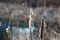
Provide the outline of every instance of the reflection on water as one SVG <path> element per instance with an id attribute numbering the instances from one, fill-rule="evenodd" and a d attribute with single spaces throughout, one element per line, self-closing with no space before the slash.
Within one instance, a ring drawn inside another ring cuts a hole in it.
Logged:
<path id="1" fill-rule="evenodd" d="M 29 40 L 30 30 L 29 28 L 23 28 L 13 27 L 12 30 L 13 28 L 12 32 L 13 36 L 12 35 L 12 40 Z M 32 28 L 32 32 L 34 32 L 34 30 L 38 29 L 34 27 Z"/>

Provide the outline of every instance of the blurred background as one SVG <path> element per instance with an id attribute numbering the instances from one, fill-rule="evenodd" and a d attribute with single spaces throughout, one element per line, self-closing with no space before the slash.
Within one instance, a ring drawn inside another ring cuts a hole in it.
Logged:
<path id="1" fill-rule="evenodd" d="M 40 33 L 41 19 L 42 16 L 45 21 L 45 26 L 43 28 L 43 36 L 42 40 L 60 40 L 60 0 L 0 0 L 0 40 L 29 40 L 30 36 L 29 38 L 30 34 L 29 21 L 30 10 L 29 12 L 31 6 L 31 9 L 32 7 L 34 18 L 33 17 L 34 20 L 34 24 L 31 30 L 32 30 L 32 34 L 33 40 L 40 40 L 39 33 L 40 35 L 39 31 Z"/>

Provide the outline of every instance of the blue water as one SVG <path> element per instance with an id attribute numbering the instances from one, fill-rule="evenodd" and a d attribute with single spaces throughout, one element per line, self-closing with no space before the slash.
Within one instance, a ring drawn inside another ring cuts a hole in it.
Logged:
<path id="1" fill-rule="evenodd" d="M 12 31 L 13 37 L 12 35 L 13 39 L 14 40 L 22 40 L 24 38 L 24 40 L 27 38 L 27 40 L 29 40 L 30 30 L 29 28 L 22 28 L 16 27 L 12 27 Z M 34 27 L 32 28 L 32 32 L 37 29 Z M 23 38 L 21 38 L 22 36 Z"/>

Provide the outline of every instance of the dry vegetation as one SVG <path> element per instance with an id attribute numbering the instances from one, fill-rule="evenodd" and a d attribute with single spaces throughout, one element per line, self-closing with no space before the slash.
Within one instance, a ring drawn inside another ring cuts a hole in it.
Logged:
<path id="1" fill-rule="evenodd" d="M 37 8 L 33 8 L 33 12 L 34 12 L 35 20 L 39 24 L 40 24 L 40 20 L 42 20 L 40 19 L 41 18 L 41 16 L 44 16 L 45 22 L 46 22 L 46 25 L 47 27 L 44 27 L 44 35 L 43 35 L 43 40 L 60 40 L 60 30 L 59 29 L 60 29 L 60 7 L 53 7 L 53 6 L 45 7 L 45 10 L 43 14 L 42 7 L 41 7 L 41 4 L 40 7 L 37 7 Z M 23 1 L 23 0 L 20 0 L 20 2 L 18 2 L 19 0 L 16 0 L 17 1 L 11 0 L 11 4 L 10 4 L 10 0 L 9 0 L 9 4 L 0 3 L 0 17 L 2 17 L 2 18 L 10 18 L 10 15 L 12 20 L 17 20 L 18 19 L 18 20 L 23 20 L 25 21 L 28 20 L 28 16 L 29 16 L 29 7 L 28 7 L 28 4 L 25 2 L 25 0 Z M 50 0 L 50 2 L 52 2 L 52 3 L 55 6 L 56 0 L 55 1 L 52 1 Z M 46 4 L 47 6 L 51 4 L 47 4 L 49 2 L 49 0 L 47 2 Z M 17 4 L 15 4 L 13 2 L 16 2 Z M 21 3 L 21 1 L 25 3 Z M 60 3 L 60 1 L 58 3 Z M 17 4 L 19 4 L 18 6 Z M 55 2 L 53 3 L 53 2 Z M 3 1 L 2 1 L 3 2 Z M 33 1 L 34 2 L 34 1 Z M 17 2 L 18 2 L 18 3 Z M 37 39 L 36 40 L 37 40 Z"/>

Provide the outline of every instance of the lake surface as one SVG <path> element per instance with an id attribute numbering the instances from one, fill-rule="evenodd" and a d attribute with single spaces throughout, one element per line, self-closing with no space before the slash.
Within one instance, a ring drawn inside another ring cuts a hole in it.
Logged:
<path id="1" fill-rule="evenodd" d="M 12 40 L 29 40 L 30 30 L 29 28 L 22 28 L 14 27 L 12 28 L 12 32 L 13 36 L 12 34 Z M 33 38 L 34 40 L 34 36 L 37 36 L 35 35 L 34 34 L 33 32 L 36 30 L 38 29 L 34 27 L 32 28 Z M 35 32 L 36 33 L 38 31 Z"/>

